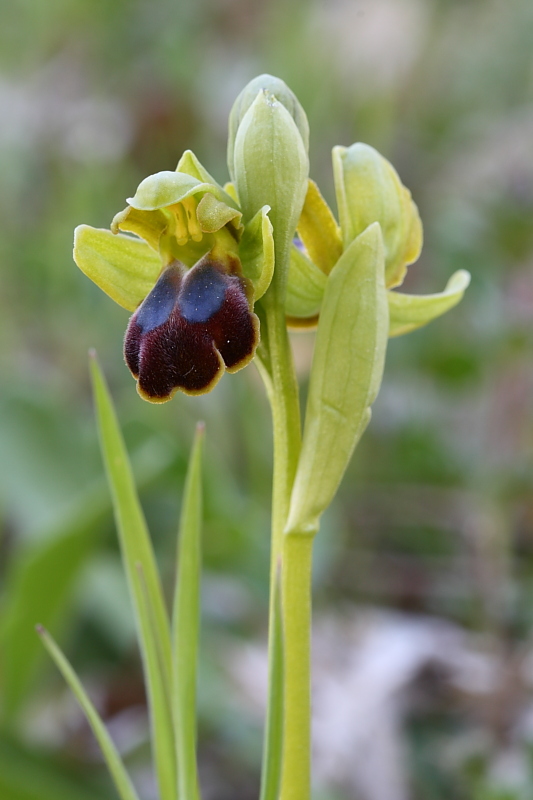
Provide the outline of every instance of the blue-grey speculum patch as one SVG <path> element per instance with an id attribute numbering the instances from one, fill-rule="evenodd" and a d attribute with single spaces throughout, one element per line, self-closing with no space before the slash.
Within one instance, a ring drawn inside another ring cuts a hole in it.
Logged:
<path id="1" fill-rule="evenodd" d="M 180 286 L 180 276 L 178 271 L 174 268 L 170 268 L 163 273 L 152 290 L 145 299 L 137 312 L 136 321 L 142 333 L 146 333 L 158 327 L 167 321 L 175 305 Z"/>
<path id="2" fill-rule="evenodd" d="M 179 298 L 179 309 L 183 318 L 189 322 L 194 323 L 206 322 L 219 311 L 223 304 L 226 293 L 226 278 L 215 268 L 209 265 L 202 265 L 190 271 L 185 278 Z"/>

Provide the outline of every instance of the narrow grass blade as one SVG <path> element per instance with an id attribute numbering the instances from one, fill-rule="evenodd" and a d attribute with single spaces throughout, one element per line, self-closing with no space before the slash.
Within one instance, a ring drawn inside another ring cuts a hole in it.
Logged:
<path id="1" fill-rule="evenodd" d="M 278 800 L 281 775 L 283 744 L 283 702 L 284 670 L 284 649 L 281 598 L 281 562 L 277 568 L 275 587 L 275 596 L 271 607 L 272 611 L 271 628 L 269 640 L 269 645 L 271 649 L 269 681 L 269 695 L 265 733 L 261 782 L 260 800 Z"/>
<path id="2" fill-rule="evenodd" d="M 137 795 L 118 752 L 103 722 L 80 682 L 72 667 L 48 632 L 39 624 L 37 630 L 46 648 L 75 696 L 85 715 L 91 727 L 101 749 L 115 785 L 121 800 L 139 800 Z"/>
<path id="3" fill-rule="evenodd" d="M 201 533 L 202 501 L 201 473 L 204 426 L 199 423 L 190 459 L 184 493 L 180 523 L 176 584 L 172 623 L 174 668 L 173 681 L 173 704 L 178 770 L 178 800 L 199 800 L 199 794 L 196 757 L 197 712 L 196 705 L 197 662 L 200 620 Z"/>
<path id="4" fill-rule="evenodd" d="M 176 767 L 174 733 L 170 698 L 167 691 L 171 681 L 172 657 L 169 622 L 152 545 L 135 487 L 132 471 L 109 392 L 95 357 L 91 361 L 91 371 L 101 445 L 113 502 L 124 566 L 127 576 L 135 612 L 150 709 L 152 733 L 152 744 L 161 800 L 175 800 Z M 141 565 L 148 601 L 147 605 L 138 572 L 138 564 Z"/>
<path id="5" fill-rule="evenodd" d="M 159 638 L 155 636 L 156 627 L 155 612 L 147 589 L 146 580 L 142 566 L 139 562 L 137 565 L 137 581 L 140 593 L 140 600 L 142 604 L 142 613 L 149 621 L 148 630 L 150 638 L 150 648 L 156 654 L 164 685 L 164 690 L 170 706 L 172 695 L 171 674 L 168 674 L 165 663 L 165 654 L 162 648 L 162 644 Z"/>

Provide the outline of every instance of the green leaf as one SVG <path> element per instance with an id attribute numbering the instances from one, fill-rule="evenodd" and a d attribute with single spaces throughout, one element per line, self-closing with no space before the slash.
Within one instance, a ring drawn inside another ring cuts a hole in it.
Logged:
<path id="1" fill-rule="evenodd" d="M 198 800 L 199 794 L 196 757 L 197 713 L 196 705 L 198 648 L 199 642 L 200 614 L 202 491 L 201 476 L 204 424 L 199 423 L 190 459 L 182 504 L 172 626 L 173 640 L 173 708 L 176 739 L 177 762 L 179 766 L 178 777 L 178 800 Z"/>
<path id="2" fill-rule="evenodd" d="M 274 587 L 274 597 L 271 607 L 271 629 L 269 639 L 269 699 L 268 703 L 262 766 L 260 800 L 278 800 L 282 766 L 283 742 L 283 703 L 284 681 L 284 646 L 281 598 L 281 570 L 278 565 Z"/>
<path id="3" fill-rule="evenodd" d="M 332 501 L 355 447 L 370 420 L 370 407 L 378 392 L 383 371 L 388 332 L 388 309 L 384 278 L 384 253 L 380 226 L 375 222 L 349 245 L 328 278 L 320 315 L 310 380 L 302 447 L 292 494 L 286 532 L 312 533 L 316 531 L 320 517 Z"/>
<path id="4" fill-rule="evenodd" d="M 254 302 L 262 297 L 271 283 L 275 262 L 273 230 L 268 214 L 270 208 L 266 205 L 260 209 L 245 227 L 239 246 L 239 255 L 242 263 L 244 275 L 251 281 L 254 287 Z"/>
<path id="5" fill-rule="evenodd" d="M 88 277 L 117 303 L 130 311 L 134 311 L 154 286 L 162 267 L 160 258 L 145 242 L 122 234 L 115 235 L 104 229 L 96 229 L 86 225 L 80 225 L 75 230 L 73 258 L 77 265 Z"/>
<path id="6" fill-rule="evenodd" d="M 138 562 L 136 566 L 135 586 L 140 609 L 139 617 L 149 622 L 145 627 L 147 638 L 145 646 L 157 663 L 161 678 L 162 689 L 167 702 L 171 703 L 172 692 L 171 681 L 172 677 L 165 652 L 165 644 L 162 638 L 157 635 L 157 612 L 149 592 L 142 564 Z"/>
<path id="7" fill-rule="evenodd" d="M 459 270 L 451 276 L 443 292 L 430 295 L 408 295 L 392 291 L 387 292 L 388 297 L 390 320 L 389 336 L 393 337 L 408 333 L 421 327 L 448 311 L 460 302 L 470 282 L 470 274 L 464 270 Z"/>
<path id="8" fill-rule="evenodd" d="M 341 232 L 331 210 L 323 198 L 315 181 L 309 180 L 306 197 L 297 229 L 299 235 L 311 260 L 324 274 L 328 275 L 341 255 L 343 248 Z"/>
<path id="9" fill-rule="evenodd" d="M 172 663 L 169 620 L 165 607 L 162 589 L 151 542 L 137 494 L 127 454 L 109 392 L 95 357 L 91 359 L 91 371 L 101 445 L 107 475 L 111 490 L 123 561 L 134 607 L 150 708 L 153 746 L 156 770 L 158 777 L 161 800 L 175 800 L 176 774 L 175 747 L 171 705 L 168 689 L 171 681 Z M 143 574 L 144 588 L 139 578 L 139 564 Z"/>
<path id="10" fill-rule="evenodd" d="M 286 305 L 285 310 L 288 317 L 313 319 L 319 313 L 323 298 L 328 278 L 325 273 L 316 266 L 297 246 L 293 245 L 291 249 L 289 273 L 287 286 Z"/>
<path id="11" fill-rule="evenodd" d="M 48 632 L 41 626 L 37 626 L 37 630 L 46 648 L 71 689 L 83 711 L 91 727 L 101 749 L 106 762 L 121 800 L 139 800 L 137 795 L 118 752 L 105 726 L 96 709 L 89 698 L 71 666 Z"/>

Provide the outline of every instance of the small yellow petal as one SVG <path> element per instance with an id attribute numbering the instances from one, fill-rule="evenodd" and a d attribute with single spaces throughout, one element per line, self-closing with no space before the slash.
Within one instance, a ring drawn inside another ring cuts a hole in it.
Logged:
<path id="1" fill-rule="evenodd" d="M 117 234 L 121 231 L 134 233 L 144 239 L 155 251 L 159 251 L 159 244 L 161 236 L 166 231 L 168 224 L 168 220 L 163 211 L 159 210 L 153 211 L 142 211 L 128 206 L 122 211 L 116 214 L 111 223 L 110 229 L 113 234 Z"/>
<path id="2" fill-rule="evenodd" d="M 328 275 L 340 257 L 343 248 L 341 232 L 331 210 L 322 196 L 315 181 L 309 180 L 307 192 L 297 230 L 299 236 L 303 243 L 312 262 L 323 272 Z"/>

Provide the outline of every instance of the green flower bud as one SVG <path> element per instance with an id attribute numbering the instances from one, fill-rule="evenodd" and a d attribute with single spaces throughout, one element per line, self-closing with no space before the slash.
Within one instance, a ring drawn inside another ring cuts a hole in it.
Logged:
<path id="1" fill-rule="evenodd" d="M 276 268 L 273 281 L 280 289 L 280 300 L 284 294 L 291 242 L 302 210 L 307 189 L 309 163 L 305 146 L 297 126 L 286 107 L 273 96 L 264 91 L 260 91 L 240 122 L 235 139 L 234 160 L 234 179 L 245 224 L 250 221 L 263 206 L 271 206 L 270 217 L 273 227 L 276 246 Z"/>
<path id="2" fill-rule="evenodd" d="M 404 187 L 392 165 L 373 148 L 360 142 L 348 148 L 338 146 L 333 149 L 333 166 L 340 224 L 345 248 L 363 231 L 375 221 L 379 222 L 382 230 L 385 249 L 386 284 L 388 288 L 400 285 L 405 275 L 407 266 L 418 258 L 422 245 L 422 228 L 416 205 L 412 200 L 410 192 Z"/>
<path id="3" fill-rule="evenodd" d="M 259 92 L 264 91 L 269 95 L 275 97 L 287 110 L 292 117 L 300 133 L 306 152 L 308 152 L 309 142 L 309 127 L 306 115 L 296 96 L 282 80 L 268 74 L 264 74 L 252 79 L 241 92 L 235 101 L 229 116 L 228 157 L 228 168 L 233 180 L 235 176 L 234 167 L 234 156 L 235 142 L 238 128 L 248 110 L 256 99 Z"/>

